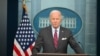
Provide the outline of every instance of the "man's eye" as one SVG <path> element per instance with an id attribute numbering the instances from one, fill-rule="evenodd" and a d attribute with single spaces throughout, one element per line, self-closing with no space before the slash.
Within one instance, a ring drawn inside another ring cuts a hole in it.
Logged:
<path id="1" fill-rule="evenodd" d="M 55 20 L 55 18 L 51 18 L 54 20 Z"/>
<path id="2" fill-rule="evenodd" d="M 56 20 L 59 20 L 59 18 L 56 18 Z"/>

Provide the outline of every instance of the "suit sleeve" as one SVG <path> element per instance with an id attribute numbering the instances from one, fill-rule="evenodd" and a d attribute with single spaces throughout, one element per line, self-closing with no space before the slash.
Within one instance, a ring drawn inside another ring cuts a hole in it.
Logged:
<path id="1" fill-rule="evenodd" d="M 34 55 L 39 52 L 40 52 L 41 48 L 43 44 L 43 40 L 42 33 L 41 30 L 38 36 L 36 41 L 35 42 L 35 46 L 32 51 L 33 56 Z"/>
<path id="2" fill-rule="evenodd" d="M 69 38 L 69 43 L 72 49 L 74 49 L 74 51 L 78 54 L 83 54 L 84 53 L 80 46 L 79 45 L 74 38 L 71 32 L 70 31 Z"/>

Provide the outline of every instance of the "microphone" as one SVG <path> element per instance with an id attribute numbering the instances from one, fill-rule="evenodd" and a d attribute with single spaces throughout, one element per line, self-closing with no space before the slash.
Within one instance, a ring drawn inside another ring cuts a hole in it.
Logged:
<path id="1" fill-rule="evenodd" d="M 79 41 L 78 42 L 79 44 L 82 49 L 84 50 L 84 48 L 83 44 Z"/>

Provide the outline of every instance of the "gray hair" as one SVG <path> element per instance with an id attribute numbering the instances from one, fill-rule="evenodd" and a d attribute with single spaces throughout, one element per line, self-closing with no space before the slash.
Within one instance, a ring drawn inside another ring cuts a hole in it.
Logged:
<path id="1" fill-rule="evenodd" d="M 49 17 L 52 13 L 59 12 L 61 15 L 61 19 L 62 17 L 62 13 L 58 10 L 52 10 L 49 15 Z"/>

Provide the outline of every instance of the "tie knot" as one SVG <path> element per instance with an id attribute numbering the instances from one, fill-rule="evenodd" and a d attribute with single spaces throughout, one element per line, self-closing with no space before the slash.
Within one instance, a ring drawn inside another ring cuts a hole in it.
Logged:
<path id="1" fill-rule="evenodd" d="M 57 29 L 55 29 L 55 32 L 57 32 Z"/>

